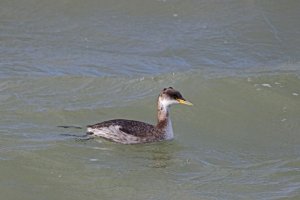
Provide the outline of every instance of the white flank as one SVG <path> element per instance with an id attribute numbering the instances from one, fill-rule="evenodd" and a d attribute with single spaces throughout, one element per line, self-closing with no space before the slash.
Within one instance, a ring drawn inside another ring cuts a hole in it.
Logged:
<path id="1" fill-rule="evenodd" d="M 94 134 L 92 135 L 97 137 L 97 136 L 109 139 L 119 143 L 128 144 L 140 143 L 140 139 L 137 137 L 126 133 L 120 130 L 121 126 L 117 125 L 110 125 L 109 127 L 93 128 L 89 127 L 87 128 L 87 132 L 90 132 Z"/>

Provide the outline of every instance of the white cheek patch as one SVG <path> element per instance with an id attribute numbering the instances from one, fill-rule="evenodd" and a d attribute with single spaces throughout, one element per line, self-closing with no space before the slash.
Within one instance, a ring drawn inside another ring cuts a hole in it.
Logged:
<path id="1" fill-rule="evenodd" d="M 171 105 L 174 104 L 178 104 L 179 102 L 175 100 L 171 100 L 163 99 L 164 100 L 160 100 L 160 104 L 165 108 L 166 108 Z"/>

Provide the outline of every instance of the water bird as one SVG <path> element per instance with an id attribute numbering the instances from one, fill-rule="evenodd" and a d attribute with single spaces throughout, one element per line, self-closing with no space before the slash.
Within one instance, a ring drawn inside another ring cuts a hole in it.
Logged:
<path id="1" fill-rule="evenodd" d="M 153 125 L 139 121 L 123 119 L 115 119 L 87 126 L 87 136 L 92 137 L 101 137 L 114 142 L 125 144 L 133 144 L 154 142 L 166 140 L 170 140 L 174 138 L 173 130 L 171 120 L 169 114 L 169 110 L 170 106 L 174 104 L 178 104 L 193 105 L 192 103 L 183 98 L 180 92 L 170 87 L 163 89 L 160 93 L 157 100 L 157 124 Z"/>

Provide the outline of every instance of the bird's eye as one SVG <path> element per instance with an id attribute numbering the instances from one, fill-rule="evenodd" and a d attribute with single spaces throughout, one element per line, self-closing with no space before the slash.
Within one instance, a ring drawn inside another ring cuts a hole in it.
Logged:
<path id="1" fill-rule="evenodd" d="M 173 89 L 173 87 L 169 87 L 169 89 Z"/>
<path id="2" fill-rule="evenodd" d="M 167 89 L 168 88 L 164 88 L 163 91 L 166 91 Z"/>

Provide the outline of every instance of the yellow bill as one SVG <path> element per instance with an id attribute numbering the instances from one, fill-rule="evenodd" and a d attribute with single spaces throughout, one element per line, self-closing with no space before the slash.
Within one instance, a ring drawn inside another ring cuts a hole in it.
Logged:
<path id="1" fill-rule="evenodd" d="M 181 104 L 189 105 L 191 106 L 194 105 L 190 102 L 182 99 L 177 99 L 177 101 Z"/>

